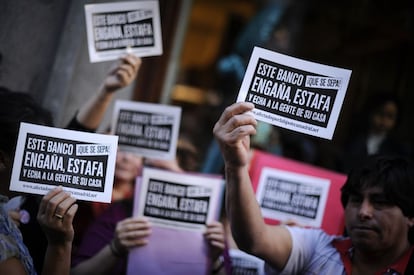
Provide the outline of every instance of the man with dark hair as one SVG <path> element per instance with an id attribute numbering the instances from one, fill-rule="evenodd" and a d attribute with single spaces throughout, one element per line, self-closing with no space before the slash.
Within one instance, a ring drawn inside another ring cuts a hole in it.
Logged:
<path id="1" fill-rule="evenodd" d="M 342 202 L 345 209 L 345 221 L 348 237 L 327 235 L 323 230 L 281 225 L 273 226 L 265 224 L 251 184 L 248 171 L 249 163 L 250 135 L 254 135 L 257 122 L 249 112 L 255 107 L 252 103 L 240 102 L 227 107 L 214 127 L 214 134 L 219 143 L 225 161 L 226 185 L 226 209 L 235 241 L 241 249 L 266 261 L 269 273 L 277 274 L 410 274 L 406 271 L 413 249 L 410 236 L 414 222 L 414 205 L 412 201 L 414 197 L 414 171 L 413 164 L 403 158 L 381 157 L 373 157 L 364 165 L 356 168 L 350 175 L 342 190 Z"/>

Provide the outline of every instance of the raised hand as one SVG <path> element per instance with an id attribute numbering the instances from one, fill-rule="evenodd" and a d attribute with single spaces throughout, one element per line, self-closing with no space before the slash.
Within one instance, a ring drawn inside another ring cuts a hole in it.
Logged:
<path id="1" fill-rule="evenodd" d="M 147 238 L 151 233 L 151 224 L 146 218 L 142 217 L 130 217 L 132 218 L 127 218 L 119 222 L 118 223 L 115 230 L 115 236 L 111 244 L 111 249 L 116 250 L 113 252 L 120 254 L 125 254 L 132 248 L 146 245 L 148 242 Z"/>
<path id="2" fill-rule="evenodd" d="M 210 255 L 213 263 L 214 262 L 215 262 L 223 252 L 225 248 L 225 243 L 226 241 L 224 229 L 223 224 L 217 221 L 214 221 L 207 224 L 207 228 L 204 234 L 205 237 L 209 245 L 210 249 Z"/>
<path id="3" fill-rule="evenodd" d="M 46 235 L 49 244 L 64 244 L 73 242 L 74 232 L 73 226 L 72 224 L 74 216 L 78 208 L 75 198 L 71 197 L 69 193 L 63 191 L 62 187 L 58 187 L 48 192 L 42 199 L 40 205 L 37 217 L 38 221 Z"/>
<path id="4" fill-rule="evenodd" d="M 234 166 L 236 167 L 249 165 L 250 135 L 256 134 L 256 128 L 257 122 L 253 116 L 249 113 L 254 107 L 253 103 L 242 102 L 236 103 L 226 108 L 215 125 L 213 131 L 214 135 L 220 146 L 226 165 Z"/>
<path id="5" fill-rule="evenodd" d="M 104 90 L 108 92 L 114 92 L 119 89 L 123 88 L 127 86 L 136 78 L 137 74 L 142 62 L 141 58 L 136 56 L 132 54 L 129 54 L 120 58 L 119 62 L 115 63 L 109 72 L 104 81 Z"/>

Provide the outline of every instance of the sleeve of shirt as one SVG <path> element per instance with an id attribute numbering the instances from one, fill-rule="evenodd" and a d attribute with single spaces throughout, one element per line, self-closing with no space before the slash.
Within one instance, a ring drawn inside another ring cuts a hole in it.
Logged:
<path id="1" fill-rule="evenodd" d="M 81 131 L 86 132 L 92 132 L 90 133 L 96 132 L 96 129 L 91 129 L 87 128 L 79 122 L 76 118 L 76 113 L 66 127 L 66 129 L 73 130 Z"/>
<path id="2" fill-rule="evenodd" d="M 15 257 L 19 258 L 19 246 L 18 241 L 22 239 L 21 235 L 19 233 L 17 228 L 12 223 L 6 211 L 4 211 L 4 207 L 5 197 L 2 197 L 3 201 L 1 201 L 0 206 L 0 262 L 1 262 L 10 258 Z"/>
<path id="3" fill-rule="evenodd" d="M 26 246 L 24 245 L 21 233 L 15 224 L 11 220 L 8 215 L 3 209 L 2 203 L 0 203 L 0 262 L 4 261 L 10 258 L 15 257 L 21 261 L 28 274 L 36 274 L 33 263 L 32 259 Z"/>
<path id="4" fill-rule="evenodd" d="M 118 204 L 114 204 L 101 215 L 88 227 L 76 252 L 72 259 L 72 266 L 75 266 L 83 261 L 87 260 L 95 255 L 112 240 L 115 230 L 117 222 L 126 218 L 127 215 L 122 204 L 116 203 Z"/>
<path id="5" fill-rule="evenodd" d="M 278 271 L 272 268 L 266 264 L 266 274 L 277 274 L 281 275 L 300 274 L 306 274 L 306 270 L 314 263 L 315 255 L 322 253 L 325 246 L 328 246 L 331 242 L 333 237 L 328 235 L 323 231 L 319 229 L 306 229 L 299 227 L 287 227 L 291 235 L 292 239 L 292 250 L 287 263 L 283 270 Z"/>
<path id="6" fill-rule="evenodd" d="M 0 262 L 4 261 L 12 257 L 16 257 L 17 258 L 19 257 L 19 253 L 16 242 L 9 236 L 2 234 L 0 234 Z"/>

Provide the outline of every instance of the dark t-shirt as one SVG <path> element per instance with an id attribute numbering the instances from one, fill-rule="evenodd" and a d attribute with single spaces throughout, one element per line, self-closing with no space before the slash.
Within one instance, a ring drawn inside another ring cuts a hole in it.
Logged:
<path id="1" fill-rule="evenodd" d="M 122 220 L 132 215 L 132 208 L 133 204 L 132 200 L 123 200 L 112 204 L 88 227 L 76 252 L 72 258 L 72 267 L 94 256 L 103 248 L 110 243 L 113 238 L 117 223 Z M 120 258 L 118 263 L 111 274 L 126 274 L 127 255 L 123 258 Z"/>

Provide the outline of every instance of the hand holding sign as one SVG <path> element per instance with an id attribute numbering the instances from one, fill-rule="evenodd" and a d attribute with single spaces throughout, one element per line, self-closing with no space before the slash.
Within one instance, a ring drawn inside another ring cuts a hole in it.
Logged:
<path id="1" fill-rule="evenodd" d="M 37 219 L 45 234 L 48 242 L 43 269 L 43 274 L 70 274 L 70 263 L 72 248 L 72 243 L 74 236 L 73 219 L 79 206 L 75 202 L 77 200 L 68 193 L 63 191 L 62 187 L 57 187 L 48 192 L 43 198 L 40 204 L 38 212 Z"/>
<path id="2" fill-rule="evenodd" d="M 210 254 L 210 256 L 213 262 L 216 261 L 223 252 L 225 248 L 225 242 L 226 244 L 224 229 L 223 224 L 217 221 L 213 221 L 207 224 L 207 229 L 204 235 L 206 239 L 209 244 Z"/>
<path id="3" fill-rule="evenodd" d="M 129 54 L 120 58 L 118 62 L 115 63 L 109 72 L 105 79 L 103 87 L 104 91 L 109 92 L 114 92 L 118 90 L 127 86 L 135 80 L 137 74 L 142 62 L 141 58 L 138 57 L 132 54 Z"/>
<path id="4" fill-rule="evenodd" d="M 142 217 L 131 217 L 118 222 L 116 228 L 115 232 L 115 236 L 111 244 L 113 250 L 113 253 L 118 253 L 122 254 L 126 253 L 129 249 L 145 245 L 148 243 L 147 237 L 151 234 L 151 224 L 146 218 Z"/>
<path id="5" fill-rule="evenodd" d="M 72 224 L 73 219 L 79 205 L 75 204 L 76 199 L 68 193 L 63 191 L 62 187 L 57 187 L 48 192 L 43 198 L 40 204 L 37 219 L 45 233 L 49 244 L 60 245 L 71 244 L 74 237 L 74 230 Z"/>
<path id="6" fill-rule="evenodd" d="M 221 176 L 211 175 L 204 175 L 189 173 L 181 173 L 151 168 L 144 168 L 142 175 L 136 184 L 133 216 L 145 216 L 153 225 L 148 245 L 129 250 L 127 274 L 163 274 L 167 269 L 169 274 L 208 274 L 210 261 L 215 261 L 223 250 L 225 241 L 222 223 L 214 222 L 218 218 L 222 202 L 222 195 L 224 182 Z"/>
<path id="7" fill-rule="evenodd" d="M 253 116 L 247 113 L 247 112 L 252 110 L 254 106 L 252 103 L 247 103 L 243 102 L 241 103 L 236 103 L 226 108 L 222 115 L 214 127 L 213 132 L 222 150 L 223 155 L 227 165 L 236 167 L 248 165 L 249 161 L 248 151 L 250 148 L 250 136 L 256 133 L 255 127 L 257 123 Z"/>

